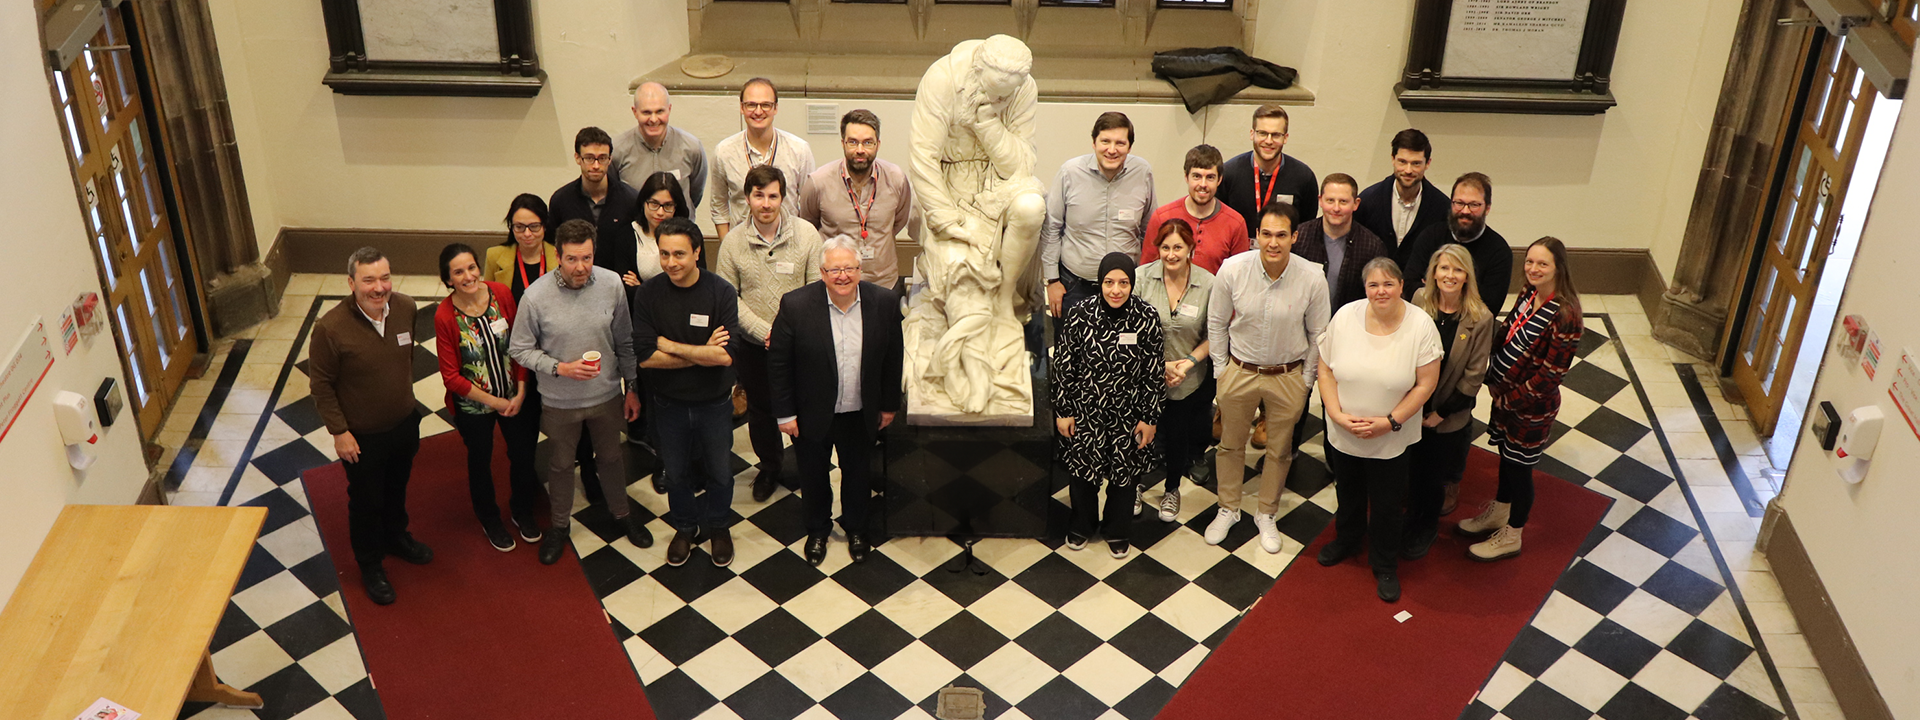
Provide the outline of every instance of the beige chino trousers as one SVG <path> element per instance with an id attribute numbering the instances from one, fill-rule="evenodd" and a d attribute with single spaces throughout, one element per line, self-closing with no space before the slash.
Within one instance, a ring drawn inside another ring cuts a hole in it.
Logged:
<path id="1" fill-rule="evenodd" d="M 1231 362 L 1218 380 L 1218 403 L 1222 417 L 1222 432 L 1216 457 L 1216 472 L 1219 506 L 1237 511 L 1240 507 L 1246 466 L 1246 447 L 1250 438 L 1253 419 L 1264 402 L 1268 441 L 1265 450 L 1265 462 L 1259 482 L 1259 512 L 1266 514 L 1277 514 L 1280 495 L 1291 467 L 1293 428 L 1304 412 L 1309 389 L 1302 368 L 1276 375 L 1262 375 Z"/>

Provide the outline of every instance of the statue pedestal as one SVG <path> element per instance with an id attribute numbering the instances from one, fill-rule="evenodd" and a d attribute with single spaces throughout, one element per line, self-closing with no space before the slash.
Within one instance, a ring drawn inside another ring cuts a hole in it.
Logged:
<path id="1" fill-rule="evenodd" d="M 910 382 L 907 398 L 906 424 L 911 426 L 964 428 L 1017 427 L 1023 428 L 1036 425 L 1037 407 L 1035 412 L 997 412 L 991 407 L 987 412 L 976 414 L 956 414 L 951 407 L 923 403 L 920 396 L 912 392 Z M 1032 354 L 1028 353 L 1021 356 L 1022 363 L 1031 367 Z M 907 367 L 913 367 L 911 359 Z"/>
<path id="2" fill-rule="evenodd" d="M 1050 497 L 1066 481 L 1063 474 L 1056 482 L 1054 420 L 1045 388 L 1037 387 L 1034 413 L 1019 418 L 1021 426 L 892 424 L 886 433 L 885 513 L 888 536 L 928 536 L 1040 538 L 1047 535 Z"/>

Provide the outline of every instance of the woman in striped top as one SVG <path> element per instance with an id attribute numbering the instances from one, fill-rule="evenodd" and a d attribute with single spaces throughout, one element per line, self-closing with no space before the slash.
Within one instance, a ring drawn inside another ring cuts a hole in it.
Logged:
<path id="1" fill-rule="evenodd" d="M 435 315 L 435 331 L 440 374 L 447 389 L 446 405 L 467 449 L 468 481 L 474 511 L 491 546 L 502 552 L 512 551 L 515 543 L 503 525 L 495 498 L 492 466 L 494 429 L 496 422 L 505 441 L 510 465 L 511 516 L 527 543 L 539 542 L 542 535 L 534 520 L 535 503 L 542 491 L 533 467 L 538 414 L 527 409 L 527 372 L 508 358 L 507 347 L 517 307 L 507 285 L 483 280 L 472 248 L 459 242 L 445 246 L 440 257 L 440 278 L 452 291 L 440 304 Z"/>
<path id="2" fill-rule="evenodd" d="M 1495 345 L 1486 382 L 1492 401 L 1488 431 L 1490 444 L 1501 456 L 1497 496 L 1476 517 L 1459 522 L 1457 530 L 1462 536 L 1487 538 L 1469 547 L 1470 557 L 1487 563 L 1520 554 L 1522 530 L 1527 522 L 1534 497 L 1532 470 L 1547 442 L 1560 405 L 1560 385 L 1572 363 L 1584 329 L 1579 299 L 1567 265 L 1565 245 L 1554 237 L 1543 237 L 1529 246 L 1523 266 L 1526 283 L 1504 323 L 1495 329 Z"/>

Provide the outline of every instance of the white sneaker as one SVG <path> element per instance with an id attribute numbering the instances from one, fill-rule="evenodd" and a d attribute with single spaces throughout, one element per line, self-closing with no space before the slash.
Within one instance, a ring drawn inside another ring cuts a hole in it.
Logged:
<path id="1" fill-rule="evenodd" d="M 1181 498 L 1177 491 L 1169 491 L 1164 493 L 1159 505 L 1158 517 L 1163 522 L 1174 522 L 1180 510 Z"/>
<path id="2" fill-rule="evenodd" d="M 1240 519 L 1240 510 L 1234 509 L 1219 508 L 1216 517 L 1208 526 L 1203 536 L 1206 543 L 1210 545 L 1219 545 L 1225 538 L 1232 528 Z"/>
<path id="3" fill-rule="evenodd" d="M 1277 528 L 1275 515 L 1255 512 L 1254 517 L 1254 522 L 1259 533 L 1262 549 L 1271 554 L 1277 554 L 1282 548 L 1282 537 Z"/>
<path id="4" fill-rule="evenodd" d="M 1144 486 L 1136 482 L 1134 485 L 1135 490 L 1133 503 L 1132 514 L 1135 518 L 1142 514 L 1144 505 L 1143 498 Z"/>

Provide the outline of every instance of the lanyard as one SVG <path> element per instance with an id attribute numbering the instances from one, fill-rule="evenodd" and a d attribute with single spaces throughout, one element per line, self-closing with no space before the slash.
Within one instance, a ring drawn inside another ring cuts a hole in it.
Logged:
<path id="1" fill-rule="evenodd" d="M 860 237 L 863 241 L 869 237 L 868 225 L 872 208 L 878 197 L 877 177 L 870 173 L 868 181 L 872 186 L 872 190 L 864 212 L 860 207 L 856 194 L 851 184 L 850 177 L 843 168 L 842 175 L 853 211 L 860 226 Z"/>
<path id="2" fill-rule="evenodd" d="M 1264 193 L 1260 190 L 1260 171 L 1256 158 L 1252 163 L 1254 174 L 1253 180 L 1255 192 L 1255 213 L 1259 214 L 1270 201 L 1274 191 L 1278 184 L 1278 173 L 1281 167 L 1277 165 Z M 1284 156 L 1280 162 L 1284 163 Z"/>
<path id="3" fill-rule="evenodd" d="M 517 268 L 523 289 L 530 287 L 531 282 L 526 274 L 526 267 L 527 263 L 521 262 L 516 251 L 514 260 Z M 541 274 L 534 277 L 537 278 L 547 273 L 547 260 L 545 256 L 543 247 L 540 259 Z"/>
<path id="4" fill-rule="evenodd" d="M 767 159 L 765 164 L 772 166 L 777 158 L 779 136 L 776 130 L 769 148 L 765 155 Z M 754 152 L 750 140 L 743 135 L 743 148 L 747 166 L 750 171 L 755 166 L 752 156 Z"/>
<path id="5" fill-rule="evenodd" d="M 1545 300 L 1541 300 L 1535 303 L 1532 310 L 1528 312 L 1523 316 L 1518 316 L 1519 311 L 1515 310 L 1516 319 L 1510 323 L 1507 334 L 1506 343 L 1511 343 L 1517 335 L 1537 314 L 1547 304 L 1553 302 L 1553 296 L 1548 296 Z"/>

